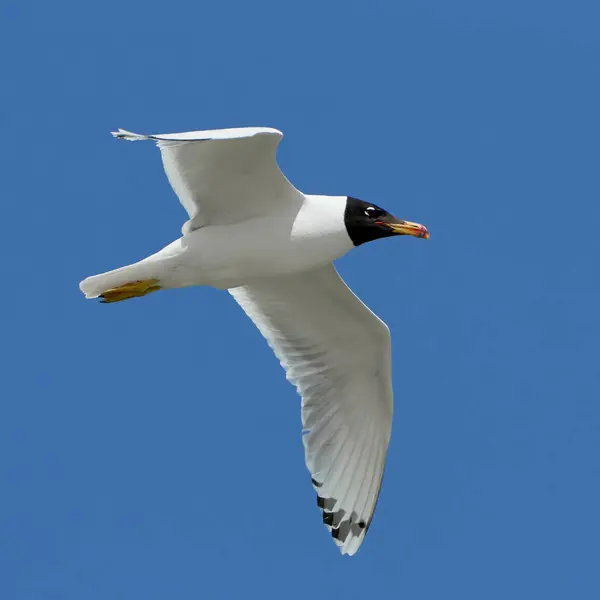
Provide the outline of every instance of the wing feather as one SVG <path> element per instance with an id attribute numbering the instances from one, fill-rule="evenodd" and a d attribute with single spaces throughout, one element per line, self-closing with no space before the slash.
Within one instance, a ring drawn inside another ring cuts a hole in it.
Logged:
<path id="1" fill-rule="evenodd" d="M 349 289 L 331 264 L 324 268 L 294 276 L 279 278 L 229 290 L 236 300 L 260 330 L 286 370 L 288 379 L 294 383 L 302 397 L 303 438 L 306 462 L 323 516 L 323 520 L 343 554 L 354 554 L 362 542 L 373 516 L 382 480 L 386 453 L 390 437 L 393 406 L 389 330 Z"/>
<path id="2" fill-rule="evenodd" d="M 147 135 L 137 134 L 120 129 L 112 134 L 116 137 L 132 141 L 145 140 L 154 140 L 160 148 L 165 171 L 171 185 L 189 216 L 189 220 L 183 225 L 183 234 L 208 224 L 224 225 L 266 215 L 283 202 L 301 204 L 302 196 L 285 177 L 277 165 L 276 152 L 283 133 L 273 128 L 238 128 L 232 129 L 197 131 L 169 134 Z"/>

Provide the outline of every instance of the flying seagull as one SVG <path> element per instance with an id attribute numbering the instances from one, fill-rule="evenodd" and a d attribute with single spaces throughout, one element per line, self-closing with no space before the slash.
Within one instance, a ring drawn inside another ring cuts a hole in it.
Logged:
<path id="1" fill-rule="evenodd" d="M 120 129 L 112 135 L 123 140 L 155 140 L 169 181 L 190 218 L 182 227 L 182 236 L 160 251 L 136 263 L 85 279 L 79 286 L 88 298 L 98 298 L 107 304 L 166 289 L 202 285 L 228 290 L 266 339 L 302 398 L 302 417 L 305 458 L 324 523 L 342 554 L 354 555 L 363 540 L 371 522 L 380 491 L 391 430 L 393 406 L 389 328 L 357 298 L 340 277 L 331 262 L 358 245 L 381 238 L 399 235 L 429 238 L 425 226 L 396 218 L 376 205 L 352 197 L 303 194 L 290 183 L 278 168 L 275 154 L 283 133 L 273 128 L 238 128 L 159 135 L 140 135 Z"/>

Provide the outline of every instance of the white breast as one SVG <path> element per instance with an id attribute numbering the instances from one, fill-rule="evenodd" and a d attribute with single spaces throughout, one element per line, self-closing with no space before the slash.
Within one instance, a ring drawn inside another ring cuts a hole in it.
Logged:
<path id="1" fill-rule="evenodd" d="M 208 285 L 222 289 L 237 287 L 262 278 L 304 271 L 325 265 L 349 251 L 353 246 L 344 225 L 345 197 L 307 196 L 299 210 L 284 206 L 281 212 L 272 214 L 265 218 L 254 219 L 231 225 L 202 227 L 184 236 L 180 241 L 184 254 L 177 270 L 178 281 L 172 285 Z"/>

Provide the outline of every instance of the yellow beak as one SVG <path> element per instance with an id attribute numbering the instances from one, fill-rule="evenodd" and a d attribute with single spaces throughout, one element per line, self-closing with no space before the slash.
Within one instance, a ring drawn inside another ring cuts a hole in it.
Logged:
<path id="1" fill-rule="evenodd" d="M 407 221 L 399 221 L 396 223 L 389 223 L 381 222 L 381 224 L 386 226 L 399 235 L 411 235 L 420 238 L 429 239 L 430 235 L 426 227 L 420 224 Z"/>

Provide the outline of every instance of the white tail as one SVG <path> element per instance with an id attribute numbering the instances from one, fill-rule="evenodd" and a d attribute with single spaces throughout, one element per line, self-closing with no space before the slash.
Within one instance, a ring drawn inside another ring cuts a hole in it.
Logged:
<path id="1" fill-rule="evenodd" d="M 131 282 L 156 279 L 156 263 L 140 261 L 141 262 L 126 266 L 104 273 L 89 277 L 80 282 L 79 287 L 88 299 L 97 298 L 107 291 L 113 289 L 118 288 Z"/>

